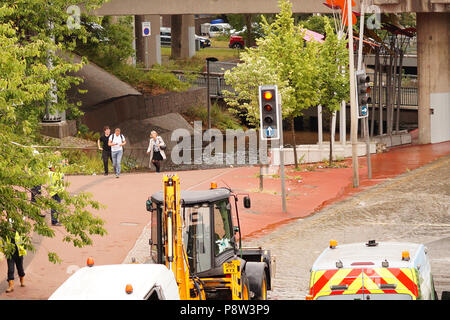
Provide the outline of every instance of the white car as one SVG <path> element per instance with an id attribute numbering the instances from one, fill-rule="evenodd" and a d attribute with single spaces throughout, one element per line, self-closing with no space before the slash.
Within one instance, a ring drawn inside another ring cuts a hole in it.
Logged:
<path id="1" fill-rule="evenodd" d="M 108 265 L 88 267 L 81 268 L 66 280 L 49 298 L 49 300 L 179 300 L 179 290 L 173 272 L 168 269 L 165 265 L 157 264 L 120 264 L 118 265 Z"/>

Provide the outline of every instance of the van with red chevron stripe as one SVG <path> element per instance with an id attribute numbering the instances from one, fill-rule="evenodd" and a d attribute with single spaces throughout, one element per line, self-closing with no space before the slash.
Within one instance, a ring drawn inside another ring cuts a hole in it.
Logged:
<path id="1" fill-rule="evenodd" d="M 337 241 L 331 240 L 328 248 L 323 251 L 313 264 L 310 277 L 309 293 L 306 297 L 307 300 L 437 300 L 429 259 L 427 255 L 427 248 L 422 244 L 403 242 L 377 242 L 371 239 L 366 243 L 357 243 L 338 245 Z"/>

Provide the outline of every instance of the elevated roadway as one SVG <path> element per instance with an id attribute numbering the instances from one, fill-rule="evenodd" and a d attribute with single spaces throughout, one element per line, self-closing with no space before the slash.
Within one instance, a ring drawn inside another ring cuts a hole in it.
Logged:
<path id="1" fill-rule="evenodd" d="M 257 13 L 261 14 L 276 13 L 279 11 L 277 0 L 230 0 L 226 1 L 214 0 L 111 0 L 94 12 L 99 15 L 133 15 L 156 14 L 162 15 L 187 14 L 230 14 Z M 371 0 L 366 2 L 380 6 L 382 12 L 389 13 L 412 12 L 450 12 L 450 0 Z M 325 0 L 291 0 L 294 13 L 332 13 L 332 10 L 324 5 Z M 356 4 L 354 10 L 359 12 L 359 6 L 360 0 L 355 0 Z"/>

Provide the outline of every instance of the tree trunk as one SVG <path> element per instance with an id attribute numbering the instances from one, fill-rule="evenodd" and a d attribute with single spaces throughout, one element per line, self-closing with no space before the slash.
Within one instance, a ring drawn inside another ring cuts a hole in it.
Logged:
<path id="1" fill-rule="evenodd" d="M 333 124 L 332 125 L 333 119 L 333 115 L 330 111 L 329 115 L 330 117 L 330 146 L 329 161 L 329 165 L 331 168 L 332 162 L 332 154 L 333 138 L 333 134 L 332 130 Z"/>
<path id="2" fill-rule="evenodd" d="M 246 27 L 247 28 L 246 33 L 246 45 L 247 47 L 251 47 L 254 45 L 254 41 L 252 31 L 252 14 L 246 14 L 244 15 Z"/>
<path id="3" fill-rule="evenodd" d="M 298 157 L 296 147 L 295 129 L 294 122 L 294 117 L 292 117 L 291 120 L 291 130 L 293 139 L 293 143 L 294 157 L 295 168 L 298 168 Z"/>

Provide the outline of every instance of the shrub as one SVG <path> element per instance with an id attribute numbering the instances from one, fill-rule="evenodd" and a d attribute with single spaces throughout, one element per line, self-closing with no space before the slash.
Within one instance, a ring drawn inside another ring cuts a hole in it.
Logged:
<path id="1" fill-rule="evenodd" d="M 120 64 L 112 67 L 109 71 L 123 81 L 145 92 L 157 91 L 157 89 L 161 89 L 164 91 L 186 91 L 190 86 L 189 84 L 181 81 L 172 73 L 167 71 L 162 67 L 155 67 L 154 69 L 147 71 L 139 69 L 132 65 Z"/>
<path id="2" fill-rule="evenodd" d="M 222 110 L 217 104 L 213 104 L 210 109 L 211 117 L 211 125 L 216 128 L 220 130 L 233 129 L 235 130 L 243 128 L 239 121 L 232 115 L 227 111 Z M 206 108 L 202 106 L 194 106 L 187 109 L 184 113 L 185 117 L 190 121 L 200 120 L 206 127 L 208 119 L 208 113 Z"/>

